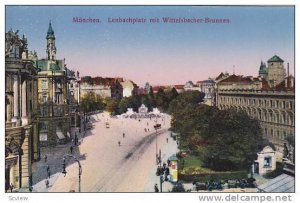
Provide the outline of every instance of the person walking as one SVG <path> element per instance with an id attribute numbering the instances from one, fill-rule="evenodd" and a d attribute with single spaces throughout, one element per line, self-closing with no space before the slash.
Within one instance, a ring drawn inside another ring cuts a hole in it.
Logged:
<path id="1" fill-rule="evenodd" d="M 166 142 L 168 143 L 168 138 L 166 138 Z"/>
<path id="2" fill-rule="evenodd" d="M 70 146 L 70 152 L 72 155 L 73 151 L 73 146 Z"/>
<path id="3" fill-rule="evenodd" d="M 50 171 L 50 168 L 48 164 L 47 167 L 47 176 L 49 179 L 51 175 Z"/>
<path id="4" fill-rule="evenodd" d="M 49 186 L 49 181 L 46 177 L 45 184 L 47 189 Z"/>
<path id="5" fill-rule="evenodd" d="M 44 160 L 46 164 L 47 161 L 47 155 L 44 155 Z"/>
<path id="6" fill-rule="evenodd" d="M 49 171 L 47 171 L 48 178 L 50 179 L 51 175 L 50 169 Z"/>
<path id="7" fill-rule="evenodd" d="M 121 143 L 119 140 L 118 142 L 119 148 L 121 144 Z"/>
<path id="8" fill-rule="evenodd" d="M 125 133 L 123 131 L 123 138 L 125 138 Z"/>
<path id="9" fill-rule="evenodd" d="M 15 186 L 11 183 L 9 187 L 11 192 L 13 192 L 14 187 Z"/>
<path id="10" fill-rule="evenodd" d="M 155 192 L 159 192 L 158 185 L 156 183 L 154 187 Z"/>

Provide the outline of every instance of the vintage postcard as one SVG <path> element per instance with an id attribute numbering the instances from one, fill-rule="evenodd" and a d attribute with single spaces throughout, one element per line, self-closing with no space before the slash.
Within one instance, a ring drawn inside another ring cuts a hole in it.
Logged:
<path id="1" fill-rule="evenodd" d="M 260 6 L 234 5 L 230 6 L 212 5 L 164 6 L 122 5 L 5 5 L 5 99 L 5 184 L 4 193 L 92 193 L 119 192 L 170 193 L 174 192 L 211 193 L 259 193 L 283 193 L 279 198 L 289 198 L 285 193 L 295 193 L 295 5 Z"/>

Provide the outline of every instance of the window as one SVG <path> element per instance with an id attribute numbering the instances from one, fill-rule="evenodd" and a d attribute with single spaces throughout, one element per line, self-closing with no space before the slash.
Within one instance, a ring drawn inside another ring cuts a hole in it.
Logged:
<path id="1" fill-rule="evenodd" d="M 47 127 L 46 123 L 40 123 L 40 131 L 47 131 Z"/>
<path id="2" fill-rule="evenodd" d="M 48 116 L 48 108 L 46 107 L 41 107 L 41 116 L 44 117 Z"/>
<path id="3" fill-rule="evenodd" d="M 264 167 L 272 167 L 272 157 L 265 157 L 264 160 Z"/>
<path id="4" fill-rule="evenodd" d="M 42 102 L 45 103 L 48 101 L 48 96 L 46 92 L 43 92 L 42 95 Z"/>
<path id="5" fill-rule="evenodd" d="M 48 89 L 48 87 L 47 80 L 42 80 L 42 88 L 43 90 Z"/>

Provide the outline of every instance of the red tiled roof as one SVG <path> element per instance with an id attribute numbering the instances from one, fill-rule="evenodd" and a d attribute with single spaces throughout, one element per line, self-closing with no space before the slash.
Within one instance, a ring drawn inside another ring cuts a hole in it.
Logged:
<path id="1" fill-rule="evenodd" d="M 216 80 L 218 80 L 225 76 L 223 72 L 220 72 L 222 73 L 218 76 L 217 76 Z"/>
<path id="2" fill-rule="evenodd" d="M 156 92 L 157 91 L 160 89 L 165 89 L 165 86 L 154 86 L 153 85 L 152 90 Z"/>
<path id="3" fill-rule="evenodd" d="M 281 91 L 294 90 L 295 88 L 294 81 L 294 77 L 292 76 L 288 76 L 290 77 L 286 77 L 285 80 L 284 80 L 273 88 L 276 89 L 274 90 Z"/>
<path id="4" fill-rule="evenodd" d="M 123 82 L 123 78 L 114 78 L 106 77 L 108 78 L 97 77 L 91 78 L 93 77 L 82 77 L 81 79 L 81 83 L 85 83 L 97 85 L 104 85 L 108 86 L 118 83 Z"/>
<path id="5" fill-rule="evenodd" d="M 184 89 L 184 85 L 174 85 L 175 89 Z"/>
<path id="6" fill-rule="evenodd" d="M 265 78 L 262 78 L 262 86 L 261 90 L 271 90 L 271 89 L 268 83 Z"/>
<path id="7" fill-rule="evenodd" d="M 232 75 L 228 77 L 220 82 L 220 84 L 227 83 L 251 83 L 251 81 L 252 81 L 250 77 L 246 77 L 234 75 Z"/>

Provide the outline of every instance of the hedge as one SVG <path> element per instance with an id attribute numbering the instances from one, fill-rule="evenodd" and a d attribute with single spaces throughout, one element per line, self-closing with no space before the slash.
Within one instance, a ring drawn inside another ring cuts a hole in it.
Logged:
<path id="1" fill-rule="evenodd" d="M 212 180 L 230 180 L 243 179 L 248 177 L 248 175 L 247 171 L 231 171 L 229 172 L 214 172 L 195 174 L 185 174 L 179 173 L 178 176 L 179 180 L 181 180 L 185 182 L 191 182 L 195 181 L 200 182 L 204 182 Z"/>

